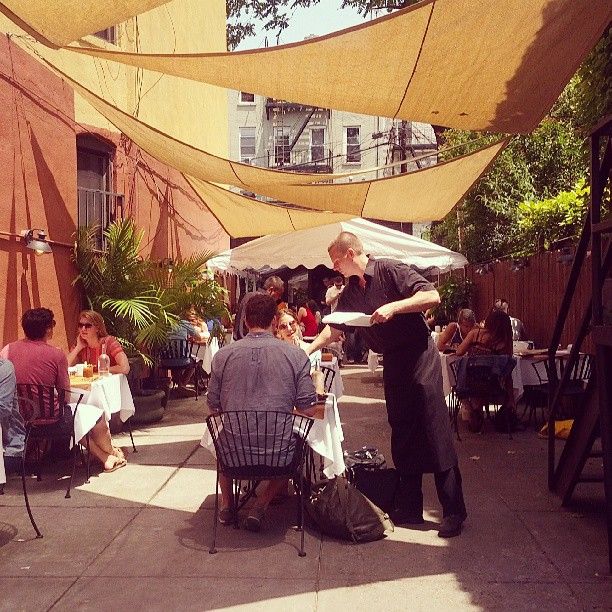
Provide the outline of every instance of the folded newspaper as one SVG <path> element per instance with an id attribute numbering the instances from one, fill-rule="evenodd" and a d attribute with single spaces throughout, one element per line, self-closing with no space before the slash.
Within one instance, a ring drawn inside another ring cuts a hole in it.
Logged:
<path id="1" fill-rule="evenodd" d="M 368 327 L 372 325 L 371 320 L 371 315 L 360 312 L 340 312 L 336 311 L 322 318 L 322 322 L 325 324 L 341 324 L 351 326 L 364 327 Z"/>

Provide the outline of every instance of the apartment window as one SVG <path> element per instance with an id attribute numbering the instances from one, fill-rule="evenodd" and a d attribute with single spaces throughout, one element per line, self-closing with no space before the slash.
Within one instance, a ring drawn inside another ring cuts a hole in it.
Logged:
<path id="1" fill-rule="evenodd" d="M 240 95 L 240 104 L 255 104 L 255 96 L 253 93 L 243 92 L 241 90 Z"/>
<path id="2" fill-rule="evenodd" d="M 281 166 L 290 163 L 289 128 L 285 127 L 276 127 L 274 130 L 274 158 L 276 166 Z"/>
<path id="3" fill-rule="evenodd" d="M 361 163 L 360 138 L 360 126 L 350 126 L 344 128 L 344 140 L 346 163 Z"/>
<path id="4" fill-rule="evenodd" d="M 250 164 L 255 157 L 256 149 L 256 127 L 240 127 L 239 132 L 240 162 Z"/>
<path id="5" fill-rule="evenodd" d="M 325 128 L 312 128 L 310 131 L 310 162 L 323 162 L 325 158 Z"/>
<path id="6" fill-rule="evenodd" d="M 115 45 L 117 41 L 117 30 L 115 26 L 110 27 L 105 29 L 95 33 L 93 35 Z"/>
<path id="7" fill-rule="evenodd" d="M 88 135 L 78 135 L 77 140 L 77 184 L 78 206 L 78 227 L 97 227 L 96 242 L 98 248 L 103 248 L 103 232 L 110 223 L 121 216 L 123 203 L 123 197 L 112 192 L 112 161 L 114 153 L 114 148 L 103 141 Z"/>

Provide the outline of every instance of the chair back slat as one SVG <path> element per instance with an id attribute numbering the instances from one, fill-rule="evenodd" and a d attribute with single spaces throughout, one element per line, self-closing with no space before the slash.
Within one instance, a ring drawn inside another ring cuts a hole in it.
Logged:
<path id="1" fill-rule="evenodd" d="M 168 340 L 168 344 L 159 352 L 160 365 L 167 367 L 186 367 L 192 363 L 192 355 L 193 343 L 187 340 L 181 339 Z"/>
<path id="2" fill-rule="evenodd" d="M 290 473 L 296 461 L 302 461 L 301 453 L 297 451 L 303 447 L 297 443 L 298 439 L 304 439 L 308 434 L 312 425 L 312 420 L 300 415 L 277 411 L 262 411 L 249 410 L 224 412 L 209 416 L 206 423 L 212 438 L 221 471 L 243 470 L 255 472 L 259 478 L 274 477 L 281 473 Z"/>
<path id="3" fill-rule="evenodd" d="M 330 393 L 332 388 L 336 373 L 336 371 L 328 366 L 321 365 L 320 368 L 324 375 L 324 388 L 326 393 Z"/>
<path id="4" fill-rule="evenodd" d="M 26 423 L 43 420 L 48 421 L 60 419 L 64 413 L 66 392 L 62 389 L 57 390 L 54 386 L 18 383 L 17 386 L 17 399 L 21 415 Z M 24 397 L 27 401 L 21 401 Z"/>

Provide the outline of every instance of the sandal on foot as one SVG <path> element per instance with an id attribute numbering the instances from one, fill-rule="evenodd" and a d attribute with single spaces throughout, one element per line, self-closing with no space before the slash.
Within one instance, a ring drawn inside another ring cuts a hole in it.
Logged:
<path id="1" fill-rule="evenodd" d="M 121 468 L 127 465 L 127 461 L 124 459 L 120 459 L 115 462 L 111 468 L 104 468 L 104 472 L 107 473 L 113 472 L 120 468 Z"/>

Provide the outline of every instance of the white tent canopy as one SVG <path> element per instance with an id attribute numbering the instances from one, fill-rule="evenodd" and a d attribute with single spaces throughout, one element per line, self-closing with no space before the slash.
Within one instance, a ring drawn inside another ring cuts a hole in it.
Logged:
<path id="1" fill-rule="evenodd" d="M 208 265 L 211 270 L 237 273 L 247 270 L 277 269 L 283 267 L 295 268 L 302 265 L 311 270 L 321 264 L 328 266 L 331 264 L 327 249 L 332 240 L 342 231 L 353 232 L 362 240 L 366 253 L 374 256 L 394 258 L 415 266 L 422 271 L 431 267 L 442 271 L 464 267 L 468 262 L 464 256 L 436 244 L 360 218 L 348 220 L 285 234 L 264 236 L 233 249 L 228 250 L 209 260 Z"/>

